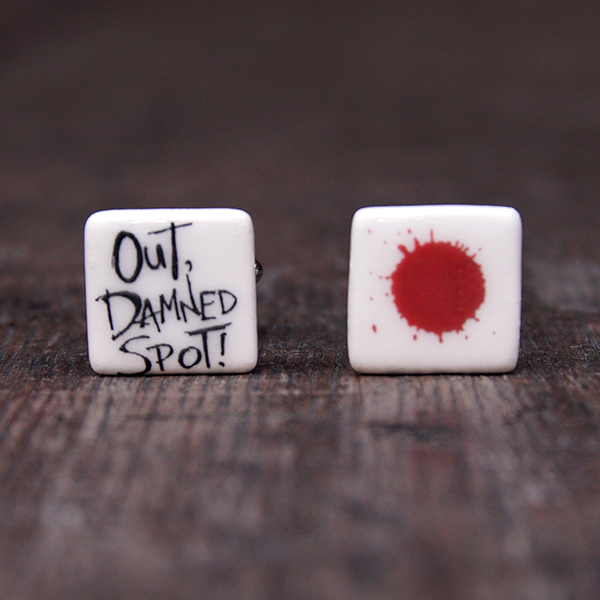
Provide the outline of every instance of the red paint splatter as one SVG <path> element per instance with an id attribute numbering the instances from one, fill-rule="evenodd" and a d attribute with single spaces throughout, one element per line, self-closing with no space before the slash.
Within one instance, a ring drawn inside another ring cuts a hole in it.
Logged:
<path id="1" fill-rule="evenodd" d="M 372 326 L 372 329 L 375 334 L 376 332 L 377 334 L 377 327 L 374 323 Z"/>
<path id="2" fill-rule="evenodd" d="M 410 253 L 404 245 L 397 246 L 404 256 L 390 277 L 392 281 L 391 289 L 398 312 L 410 325 L 438 335 L 441 343 L 443 333 L 462 330 L 466 321 L 470 318 L 476 319 L 475 313 L 484 301 L 485 295 L 485 281 L 479 264 L 467 253 L 468 249 L 458 243 L 435 242 L 431 231 L 431 240 L 422 245 L 415 238 L 415 249 Z"/>

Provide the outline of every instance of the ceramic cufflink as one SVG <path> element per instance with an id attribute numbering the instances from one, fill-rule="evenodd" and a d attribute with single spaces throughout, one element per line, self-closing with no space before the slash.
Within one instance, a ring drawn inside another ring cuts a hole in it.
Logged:
<path id="1" fill-rule="evenodd" d="M 517 364 L 520 338 L 522 225 L 518 211 L 507 207 L 440 205 L 424 206 L 369 207 L 357 211 L 352 222 L 348 303 L 348 349 L 351 366 L 357 371 L 365 373 L 475 373 L 512 371 Z"/>
<path id="2" fill-rule="evenodd" d="M 89 357 L 92 368 L 100 374 L 164 374 L 239 373 L 251 371 L 257 363 L 256 283 L 253 223 L 248 213 L 235 209 L 150 209 L 101 211 L 90 216 L 85 226 L 85 267 Z"/>

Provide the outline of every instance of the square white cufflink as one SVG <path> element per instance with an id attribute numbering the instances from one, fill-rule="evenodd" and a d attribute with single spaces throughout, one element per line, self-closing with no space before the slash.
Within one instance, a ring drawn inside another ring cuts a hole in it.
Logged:
<path id="1" fill-rule="evenodd" d="M 90 216 L 85 227 L 85 259 L 86 303 L 89 356 L 92 369 L 101 374 L 162 374 L 241 373 L 253 370 L 257 361 L 256 285 L 253 224 L 249 215 L 242 210 L 217 208 L 197 209 L 146 209 L 101 211 Z"/>
<path id="2" fill-rule="evenodd" d="M 351 366 L 357 371 L 365 373 L 460 373 L 509 372 L 517 365 L 520 338 L 522 226 L 518 212 L 510 207 L 439 205 L 434 206 L 400 206 L 363 208 L 356 212 L 352 223 L 348 301 L 348 349 Z"/>

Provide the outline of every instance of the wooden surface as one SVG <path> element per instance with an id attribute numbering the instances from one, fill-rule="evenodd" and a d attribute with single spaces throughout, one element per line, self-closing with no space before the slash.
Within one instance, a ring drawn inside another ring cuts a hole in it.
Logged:
<path id="1" fill-rule="evenodd" d="M 600 16 L 596 3 L 531 0 L 501 3 L 449 2 L 245 2 L 9 0 L 0 9 L 0 596 L 3 600 L 208 598 L 315 600 L 326 599 L 567 599 L 600 597 L 600 384 Z M 348 242 L 351 215 L 359 206 L 400 203 L 472 203 L 513 205 L 522 212 L 525 230 L 523 330 L 520 366 L 509 376 L 357 376 L 348 366 L 345 337 Z M 82 262 L 82 227 L 90 212 L 108 207 L 233 206 L 249 210 L 255 221 L 258 257 L 266 272 L 259 285 L 260 363 L 248 376 L 117 378 L 95 376 L 87 363 Z"/>

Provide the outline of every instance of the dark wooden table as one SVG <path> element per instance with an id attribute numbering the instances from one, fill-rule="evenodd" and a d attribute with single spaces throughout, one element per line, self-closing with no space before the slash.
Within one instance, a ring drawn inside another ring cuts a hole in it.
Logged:
<path id="1" fill-rule="evenodd" d="M 532 0 L 497 3 L 458 1 L 251 2 L 6 0 L 0 9 L 0 593 L 2 600 L 45 599 L 420 599 L 572 599 L 600 597 L 600 14 L 597 3 Z M 345 333 L 349 225 L 353 212 L 362 205 L 464 203 L 513 205 L 524 217 L 524 298 L 521 358 L 516 372 L 497 376 L 358 376 L 348 366 Z M 255 372 L 246 376 L 118 378 L 95 376 L 86 359 L 82 234 L 85 217 L 101 208 L 234 205 L 252 213 L 264 276 L 259 285 L 260 360 Z"/>

